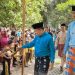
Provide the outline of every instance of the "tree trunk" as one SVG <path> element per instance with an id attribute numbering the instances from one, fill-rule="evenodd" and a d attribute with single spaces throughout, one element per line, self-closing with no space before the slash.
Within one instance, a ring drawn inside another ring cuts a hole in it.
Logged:
<path id="1" fill-rule="evenodd" d="M 55 10 L 57 4 L 67 1 L 65 0 L 44 0 L 46 9 L 41 11 L 41 15 L 43 16 L 44 24 L 45 27 L 49 27 L 47 26 L 51 25 L 50 19 L 52 18 L 49 16 L 53 15 L 51 14 L 53 10 Z"/>

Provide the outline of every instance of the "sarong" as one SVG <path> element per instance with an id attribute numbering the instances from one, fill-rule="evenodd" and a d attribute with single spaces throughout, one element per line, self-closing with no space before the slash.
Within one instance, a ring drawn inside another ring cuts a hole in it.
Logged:
<path id="1" fill-rule="evenodd" d="M 34 74 L 35 75 L 47 75 L 48 69 L 49 69 L 49 65 L 50 61 L 49 56 L 44 56 L 46 57 L 37 57 L 36 56 L 35 61 Z"/>
<path id="2" fill-rule="evenodd" d="M 63 54 L 64 44 L 58 44 L 58 56 L 62 57 Z"/>
<path id="3" fill-rule="evenodd" d="M 67 59 L 66 64 L 65 75 L 74 75 L 71 73 L 75 72 L 75 48 L 70 48 L 70 50 L 69 50 Z"/>

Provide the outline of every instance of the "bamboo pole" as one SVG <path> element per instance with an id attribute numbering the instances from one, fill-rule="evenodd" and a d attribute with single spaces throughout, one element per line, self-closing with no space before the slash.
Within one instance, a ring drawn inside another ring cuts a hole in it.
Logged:
<path id="1" fill-rule="evenodd" d="M 23 21 L 22 25 L 23 35 L 23 45 L 25 42 L 24 32 L 25 24 L 25 16 L 26 4 L 25 5 L 26 1 L 25 0 L 21 0 L 22 4 L 22 23 Z M 23 56 L 22 61 L 22 70 L 21 75 L 24 75 L 24 68 L 25 62 L 24 64 L 25 58 L 25 53 L 23 49 L 22 56 Z"/>
<path id="2" fill-rule="evenodd" d="M 5 75 L 9 75 L 8 70 L 8 63 L 9 62 L 5 61 Z"/>

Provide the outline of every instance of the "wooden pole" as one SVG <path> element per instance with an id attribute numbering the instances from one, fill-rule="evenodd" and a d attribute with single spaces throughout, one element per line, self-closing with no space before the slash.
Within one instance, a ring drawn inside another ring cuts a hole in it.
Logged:
<path id="1" fill-rule="evenodd" d="M 22 20 L 23 24 L 22 24 L 23 36 L 23 45 L 25 42 L 24 32 L 25 24 L 25 16 L 26 12 L 25 14 L 26 10 L 25 12 L 26 8 L 26 3 L 25 5 L 26 1 L 25 0 L 21 0 L 22 4 Z M 24 65 L 25 57 L 25 53 L 23 49 L 22 56 L 23 54 L 22 63 L 22 70 L 21 75 L 25 75 L 24 72 L 24 67 L 25 63 Z"/>
<path id="2" fill-rule="evenodd" d="M 5 61 L 5 75 L 9 75 L 8 70 L 8 63 L 9 62 Z"/>

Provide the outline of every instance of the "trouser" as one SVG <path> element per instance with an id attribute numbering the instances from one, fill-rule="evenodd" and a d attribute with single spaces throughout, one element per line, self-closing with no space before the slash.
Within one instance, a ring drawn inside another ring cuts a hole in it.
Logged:
<path id="1" fill-rule="evenodd" d="M 6 70 L 7 69 L 8 69 L 8 74 L 10 75 L 10 64 L 11 60 L 9 59 L 4 58 L 4 59 L 2 63 L 3 67 L 3 71 L 2 71 L 1 75 L 7 75 L 5 74 L 6 72 L 5 73 Z M 6 68 L 5 67 L 5 62 L 7 62 L 8 68 Z"/>
<path id="2" fill-rule="evenodd" d="M 44 56 L 46 57 L 36 57 L 35 60 L 34 73 L 34 75 L 47 75 L 49 67 L 49 65 L 50 61 L 49 56 Z"/>
<path id="3" fill-rule="evenodd" d="M 30 52 L 26 53 L 26 62 L 28 63 L 30 59 L 30 53 L 28 53 Z"/>
<path id="4" fill-rule="evenodd" d="M 13 57 L 13 66 L 17 65 L 16 64 L 16 60 L 17 61 L 15 57 Z M 16 49 L 17 45 L 14 46 L 14 51 L 16 51 Z"/>

